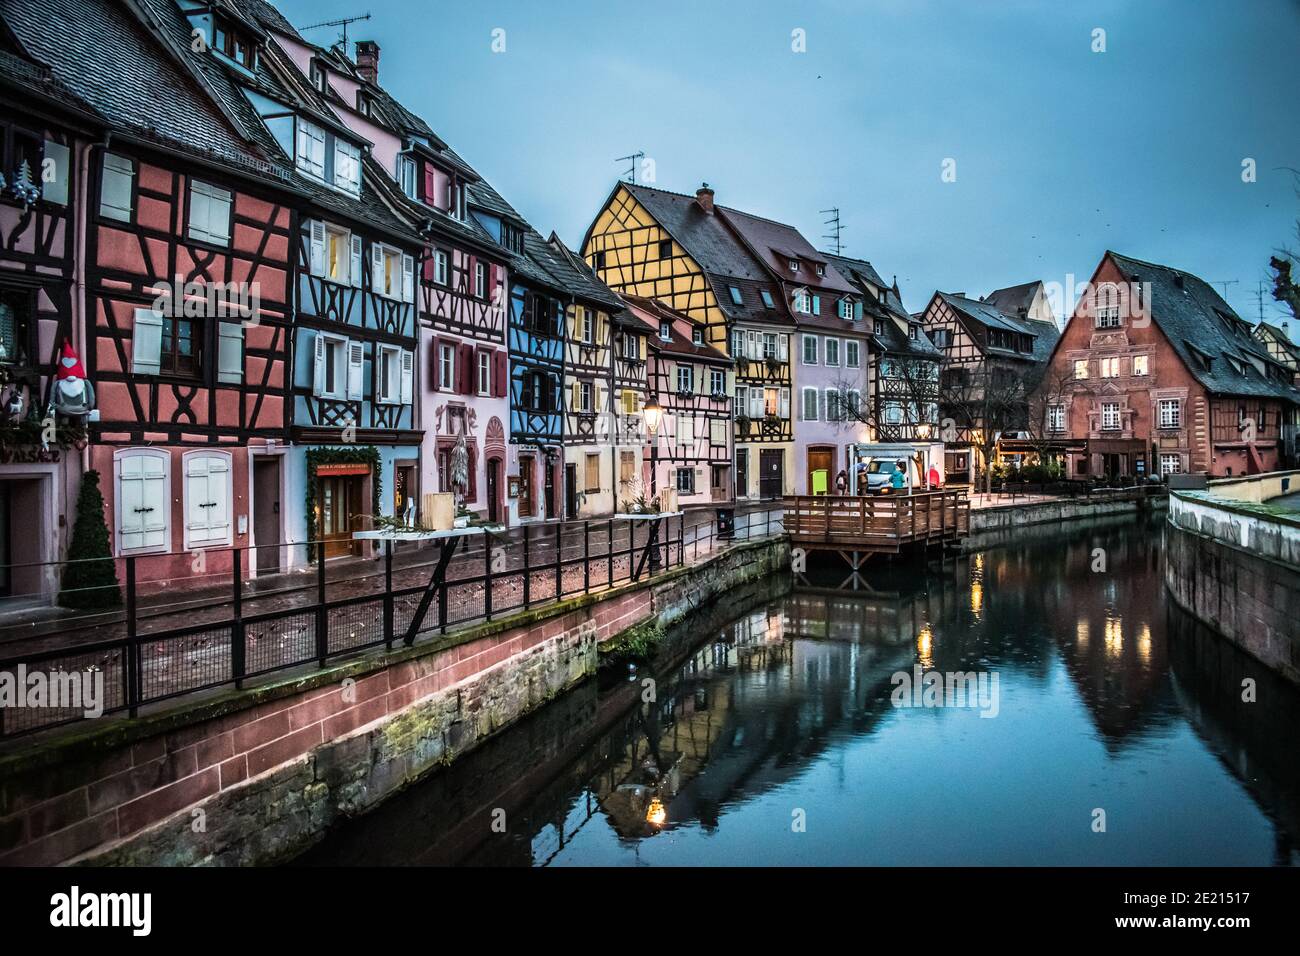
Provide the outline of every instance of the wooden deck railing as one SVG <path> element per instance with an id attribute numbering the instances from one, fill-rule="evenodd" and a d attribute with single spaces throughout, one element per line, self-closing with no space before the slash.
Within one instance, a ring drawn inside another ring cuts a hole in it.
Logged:
<path id="1" fill-rule="evenodd" d="M 907 495 L 855 496 L 789 496 L 784 499 L 784 526 L 794 545 L 894 552 L 909 543 L 955 540 L 968 534 L 970 521 L 969 500 L 963 491 L 939 491 Z"/>

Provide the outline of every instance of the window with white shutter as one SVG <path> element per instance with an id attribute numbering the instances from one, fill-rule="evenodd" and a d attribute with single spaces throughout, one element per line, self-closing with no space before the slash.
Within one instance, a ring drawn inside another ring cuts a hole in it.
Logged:
<path id="1" fill-rule="evenodd" d="M 42 167 L 40 174 L 42 197 L 45 201 L 65 206 L 68 201 L 68 193 L 70 169 L 70 153 L 68 147 L 60 143 L 44 140 Z"/>
<path id="2" fill-rule="evenodd" d="M 363 397 L 364 349 L 363 343 L 354 341 L 347 341 L 347 398 L 351 400 L 358 400 Z"/>
<path id="3" fill-rule="evenodd" d="M 299 169 L 318 179 L 323 180 L 325 175 L 325 133 L 321 128 L 299 117 L 297 121 L 297 147 L 296 164 Z"/>
<path id="4" fill-rule="evenodd" d="M 790 419 L 790 400 L 791 396 L 789 387 L 780 389 L 779 404 L 779 417 L 783 419 Z"/>
<path id="5" fill-rule="evenodd" d="M 134 313 L 134 321 L 132 335 L 132 345 L 133 353 L 132 372 L 136 374 L 153 375 L 160 375 L 163 316 L 152 309 L 137 308 Z"/>
<path id="6" fill-rule="evenodd" d="M 183 488 L 185 523 L 184 545 L 187 550 L 198 547 L 227 546 L 231 544 L 231 458 L 228 453 L 194 452 L 184 455 L 185 484 Z"/>
<path id="7" fill-rule="evenodd" d="M 818 421 L 818 391 L 816 388 L 808 387 L 803 389 L 802 417 L 804 421 Z"/>
<path id="8" fill-rule="evenodd" d="M 170 517 L 169 472 L 170 458 L 166 452 L 155 449 L 133 449 L 117 451 L 113 457 L 116 486 L 115 505 L 115 519 L 118 554 L 170 550 L 169 521 Z"/>
<path id="9" fill-rule="evenodd" d="M 323 332 L 314 332 L 313 351 L 314 366 L 313 373 L 313 394 L 321 398 L 340 399 L 353 396 L 348 394 L 349 375 L 348 362 L 348 348 L 350 344 L 346 338 Z"/>
<path id="10" fill-rule="evenodd" d="M 353 234 L 350 237 L 350 250 L 349 281 L 352 286 L 358 287 L 362 286 L 363 270 L 363 242 L 361 236 Z"/>
<path id="11" fill-rule="evenodd" d="M 401 380 L 402 350 L 394 346 L 380 344 L 377 349 L 376 388 L 376 400 L 382 404 L 399 404 L 401 400 Z M 352 343 L 358 347 L 361 343 Z"/>
<path id="12" fill-rule="evenodd" d="M 127 222 L 132 221 L 132 204 L 134 173 L 134 164 L 131 159 L 112 153 L 105 153 L 103 157 L 101 184 L 100 211 L 101 217 Z"/>
<path id="13" fill-rule="evenodd" d="M 244 377 L 244 327 L 242 322 L 221 322 L 219 327 L 218 370 L 218 381 L 225 383 L 241 383 Z"/>
<path id="14" fill-rule="evenodd" d="M 322 277 L 325 273 L 325 256 L 326 228 L 324 223 L 318 220 L 310 220 L 309 225 L 309 231 L 310 235 L 308 268 L 311 275 Z"/>
<path id="15" fill-rule="evenodd" d="M 400 387 L 400 402 L 404 405 L 411 405 L 413 401 L 413 384 L 414 352 L 410 350 L 402 350 L 400 358 L 401 364 L 400 374 L 401 378 Z"/>
<path id="16" fill-rule="evenodd" d="M 414 301 L 414 257 L 407 254 L 401 254 L 401 300 L 408 303 Z"/>
<path id="17" fill-rule="evenodd" d="M 188 234 L 190 238 L 219 245 L 229 245 L 231 217 L 231 192 L 191 178 Z"/>

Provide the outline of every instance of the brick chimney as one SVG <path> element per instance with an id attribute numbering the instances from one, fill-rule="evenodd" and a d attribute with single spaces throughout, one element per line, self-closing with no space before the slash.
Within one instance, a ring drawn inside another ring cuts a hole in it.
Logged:
<path id="1" fill-rule="evenodd" d="M 712 215 L 714 210 L 714 190 L 709 187 L 707 183 L 703 183 L 701 187 L 696 192 L 696 201 L 704 212 L 708 215 Z"/>
<path id="2" fill-rule="evenodd" d="M 362 78 L 373 84 L 378 84 L 378 76 L 380 49 L 377 43 L 373 41 L 357 41 L 355 59 L 357 71 Z"/>

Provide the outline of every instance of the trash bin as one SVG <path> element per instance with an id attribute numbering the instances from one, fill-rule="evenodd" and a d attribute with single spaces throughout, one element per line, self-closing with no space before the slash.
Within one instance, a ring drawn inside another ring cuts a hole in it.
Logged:
<path id="1" fill-rule="evenodd" d="M 718 508 L 716 513 L 717 537 L 721 539 L 729 539 L 733 537 L 735 528 L 735 520 L 734 509 L 726 508 Z"/>

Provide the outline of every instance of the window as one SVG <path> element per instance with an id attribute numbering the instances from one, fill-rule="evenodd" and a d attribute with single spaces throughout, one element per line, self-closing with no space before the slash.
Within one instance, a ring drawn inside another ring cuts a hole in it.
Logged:
<path id="1" fill-rule="evenodd" d="M 170 457 L 166 452 L 155 449 L 124 449 L 114 454 L 117 506 L 115 510 L 117 554 L 170 550 L 169 520 L 170 516 Z"/>
<path id="2" fill-rule="evenodd" d="M 191 180 L 190 185 L 188 234 L 190 238 L 224 246 L 229 245 L 231 221 L 231 193 L 198 180 Z"/>
<path id="3" fill-rule="evenodd" d="M 918 339 L 918 335 L 919 333 L 917 325 L 909 323 L 908 328 L 908 335 L 909 339 L 914 341 Z"/>
<path id="4" fill-rule="evenodd" d="M 819 392 L 817 388 L 807 387 L 802 390 L 802 419 L 805 421 L 817 421 L 819 416 Z"/>
<path id="5" fill-rule="evenodd" d="M 33 299 L 31 293 L 3 290 L 0 294 L 0 364 L 24 367 L 30 366 L 33 344 Z"/>
<path id="6" fill-rule="evenodd" d="M 1133 357 L 1133 370 L 1132 374 L 1135 376 L 1146 376 L 1149 372 L 1149 357 L 1146 355 L 1137 355 Z"/>
<path id="7" fill-rule="evenodd" d="M 588 381 L 574 382 L 573 398 L 574 402 L 574 411 L 581 413 L 590 413 L 593 409 L 593 384 Z"/>
<path id="8" fill-rule="evenodd" d="M 113 153 L 104 153 L 103 160 L 101 182 L 100 211 L 101 217 L 127 222 L 132 222 L 133 201 L 134 162 L 130 159 Z"/>
<path id="9" fill-rule="evenodd" d="M 950 343 L 950 330 L 946 328 L 936 328 L 929 334 L 936 348 L 940 349 L 944 349 L 948 347 Z"/>
<path id="10" fill-rule="evenodd" d="M 372 262 L 371 285 L 372 290 L 386 297 L 407 302 L 414 301 L 414 257 L 394 248 L 378 243 L 372 243 Z"/>
<path id="11" fill-rule="evenodd" d="M 474 293 L 477 298 L 484 299 L 487 297 L 488 282 L 488 264 L 480 261 L 475 263 L 475 291 Z"/>
<path id="12" fill-rule="evenodd" d="M 447 252 L 439 249 L 434 251 L 433 260 L 434 264 L 433 271 L 433 281 L 440 285 L 447 285 L 449 280 L 449 256 Z"/>
<path id="13" fill-rule="evenodd" d="M 840 363 L 839 349 L 841 340 L 833 338 L 826 338 L 824 344 L 824 353 L 825 365 L 829 367 L 839 367 Z"/>
<path id="14" fill-rule="evenodd" d="M 455 346 L 450 344 L 439 344 L 439 364 L 438 389 L 445 391 L 450 391 L 454 389 L 455 381 Z"/>
<path id="15" fill-rule="evenodd" d="M 586 345 L 592 345 L 594 341 L 594 313 L 588 308 L 581 306 L 576 306 L 576 317 L 582 343 Z"/>
<path id="16" fill-rule="evenodd" d="M 353 195 L 359 195 L 361 183 L 361 153 L 359 145 L 339 138 L 331 131 L 327 131 L 303 117 L 296 117 L 296 147 L 295 164 L 300 171 L 318 180 Z"/>
<path id="17" fill-rule="evenodd" d="M 1118 294 L 1116 288 L 1111 284 L 1107 283 L 1099 287 L 1096 294 L 1094 322 L 1096 328 L 1117 328 L 1120 324 Z"/>
<path id="18" fill-rule="evenodd" d="M 789 259 L 789 266 L 791 273 L 798 273 L 800 270 L 800 264 L 798 260 L 794 259 Z"/>
<path id="19" fill-rule="evenodd" d="M 802 363 L 805 365 L 818 365 L 818 345 L 816 336 L 810 335 L 804 335 L 802 338 Z"/>
<path id="20" fill-rule="evenodd" d="M 317 331 L 314 336 L 314 360 L 313 393 L 318 397 L 340 400 L 345 399 L 355 400 L 362 398 L 362 382 L 364 351 L 362 343 L 350 341 L 344 337 Z"/>
<path id="21" fill-rule="evenodd" d="M 585 457 L 585 489 L 588 494 L 598 493 L 601 489 L 600 472 L 600 454 L 588 453 Z"/>
<path id="22" fill-rule="evenodd" d="M 671 326 L 671 322 L 667 320 L 660 320 L 659 329 L 659 339 L 666 341 L 670 341 L 672 337 Z"/>
<path id="23" fill-rule="evenodd" d="M 825 276 L 825 265 L 820 263 L 816 265 L 816 272 L 818 276 Z"/>
<path id="24" fill-rule="evenodd" d="M 838 422 L 844 419 L 842 408 L 841 395 L 837 389 L 832 388 L 826 390 L 824 399 L 825 419 L 828 422 Z"/>
<path id="25" fill-rule="evenodd" d="M 354 195 L 359 194 L 361 183 L 361 171 L 360 150 L 358 146 L 343 140 L 335 140 L 334 185 Z"/>
<path id="26" fill-rule="evenodd" d="M 743 299 L 740 291 L 736 286 L 731 286 L 729 289 L 729 293 L 733 304 L 739 306 L 743 304 Z"/>
<path id="27" fill-rule="evenodd" d="M 775 309 L 774 300 L 769 290 L 763 288 L 760 292 L 761 298 L 766 309 L 770 310 Z"/>
<path id="28" fill-rule="evenodd" d="M 396 178 L 401 189 L 406 196 L 414 200 L 419 198 L 417 186 L 417 162 L 409 153 L 398 153 L 396 169 Z"/>
<path id="29" fill-rule="evenodd" d="M 679 447 L 688 447 L 694 444 L 695 439 L 694 428 L 694 419 L 679 415 L 673 418 L 676 442 Z"/>
<path id="30" fill-rule="evenodd" d="M 726 379 L 725 372 L 721 370 L 715 369 L 710 371 L 710 392 L 713 397 L 720 398 L 726 396 Z"/>
<path id="31" fill-rule="evenodd" d="M 677 393 L 687 395 L 693 393 L 694 387 L 693 370 L 692 366 L 679 364 L 676 369 L 677 379 Z"/>
<path id="32" fill-rule="evenodd" d="M 256 42 L 242 30 L 232 27 L 230 23 L 217 17 L 214 22 L 214 32 L 212 46 L 213 51 L 222 55 L 247 70 L 254 70 L 256 63 Z M 315 71 L 320 68 L 313 64 L 312 80 L 316 81 Z M 324 89 L 323 84 L 320 89 Z"/>
<path id="33" fill-rule="evenodd" d="M 225 546 L 231 544 L 231 460 L 228 454 L 205 452 L 187 453 L 183 459 L 185 476 L 183 493 L 185 520 L 184 546 L 187 550 L 198 547 Z"/>
<path id="34" fill-rule="evenodd" d="M 1121 427 L 1120 404 L 1114 402 L 1107 402 L 1102 404 L 1102 430 L 1117 430 Z"/>
<path id="35" fill-rule="evenodd" d="M 310 65 L 310 77 L 312 85 L 320 92 L 325 92 L 326 86 L 326 80 L 324 71 L 321 65 L 317 62 L 313 60 Z"/>
<path id="36" fill-rule="evenodd" d="M 624 389 L 619 392 L 623 414 L 628 416 L 635 415 L 639 409 L 639 402 L 637 393 L 631 389 Z"/>
<path id="37" fill-rule="evenodd" d="M 778 359 L 778 336 L 774 333 L 763 333 L 763 355 L 765 359 L 774 360 Z"/>
<path id="38" fill-rule="evenodd" d="M 722 448 L 727 444 L 728 421 L 723 418 L 712 418 L 709 422 L 709 440 L 711 445 Z"/>
<path id="39" fill-rule="evenodd" d="M 805 290 L 799 290 L 795 292 L 793 299 L 793 305 L 794 311 L 803 314 L 811 314 L 811 299 L 809 293 Z"/>
<path id="40" fill-rule="evenodd" d="M 676 471 L 676 489 L 679 494 L 691 495 L 695 493 L 695 484 L 694 480 L 695 474 L 694 468 L 678 468 Z"/>
<path id="41" fill-rule="evenodd" d="M 732 330 L 731 349 L 733 358 L 742 358 L 746 356 L 746 350 L 745 346 L 746 336 L 744 330 Z"/>
<path id="42" fill-rule="evenodd" d="M 854 319 L 854 304 L 852 300 L 848 298 L 844 298 L 839 301 L 838 306 L 838 313 L 839 317 L 850 321 Z"/>
<path id="43" fill-rule="evenodd" d="M 660 259 L 667 259 L 672 257 L 672 245 L 671 240 L 661 240 L 658 244 L 658 253 Z"/>
<path id="44" fill-rule="evenodd" d="M 694 326 L 692 332 L 692 341 L 695 346 L 702 346 L 704 343 L 704 335 L 703 328 L 699 326 Z"/>
<path id="45" fill-rule="evenodd" d="M 895 425 L 902 424 L 903 420 L 903 408 L 900 402 L 893 401 L 888 401 L 884 404 L 883 411 L 883 417 L 886 424 Z"/>
<path id="46" fill-rule="evenodd" d="M 1119 357 L 1106 357 L 1099 360 L 1099 375 L 1102 379 L 1119 377 Z"/>
<path id="47" fill-rule="evenodd" d="M 747 386 L 737 385 L 735 390 L 734 411 L 734 416 L 748 416 L 750 411 L 748 407 L 749 401 L 749 390 Z"/>
<path id="48" fill-rule="evenodd" d="M 413 353 L 390 345 L 378 345 L 378 372 L 376 386 L 376 400 L 381 404 L 410 404 L 412 400 L 413 366 Z"/>
<path id="49" fill-rule="evenodd" d="M 1062 404 L 1051 404 L 1048 409 L 1048 430 L 1052 432 L 1063 432 L 1065 429 L 1065 406 Z"/>
<path id="50" fill-rule="evenodd" d="M 844 363 L 846 368 L 860 368 L 860 343 L 855 340 L 846 340 L 844 344 L 845 348 L 845 361 Z"/>
<path id="51" fill-rule="evenodd" d="M 598 251 L 593 254 L 592 263 L 593 270 L 600 271 L 605 269 L 606 261 L 606 256 L 604 251 Z M 505 230 L 503 230 L 504 235 Z"/>
<path id="52" fill-rule="evenodd" d="M 360 280 L 361 237 L 355 237 L 347 230 L 323 223 L 325 234 L 323 272 L 324 277 L 341 284 L 349 285 Z"/>
<path id="53" fill-rule="evenodd" d="M 1158 403 L 1158 428 L 1177 428 L 1181 426 L 1181 402 L 1177 399 L 1161 399 Z"/>
<path id="54" fill-rule="evenodd" d="M 481 350 L 477 355 L 477 384 L 478 394 L 485 396 L 490 394 L 491 386 L 492 354 Z"/>
<path id="55" fill-rule="evenodd" d="M 624 334 L 621 339 L 622 345 L 623 357 L 628 360 L 639 361 L 641 352 L 641 337 L 633 334 Z"/>
<path id="56" fill-rule="evenodd" d="M 1181 456 L 1177 454 L 1162 454 L 1160 457 L 1160 474 L 1164 476 L 1181 473 Z"/>
<path id="57" fill-rule="evenodd" d="M 1086 380 L 1088 377 L 1088 361 L 1085 359 L 1079 359 L 1074 361 L 1074 378 L 1077 380 Z"/>
<path id="58" fill-rule="evenodd" d="M 625 450 L 620 452 L 619 482 L 621 486 L 625 487 L 629 485 L 634 481 L 636 472 L 636 455 L 634 451 Z"/>
<path id="59" fill-rule="evenodd" d="M 196 379 L 201 371 L 200 350 L 202 324 L 196 319 L 166 315 L 162 319 L 162 331 L 160 353 L 160 373 Z"/>
<path id="60" fill-rule="evenodd" d="M 851 389 L 846 393 L 845 400 L 846 414 L 858 417 L 863 414 L 861 399 L 861 392 L 857 389 Z"/>

